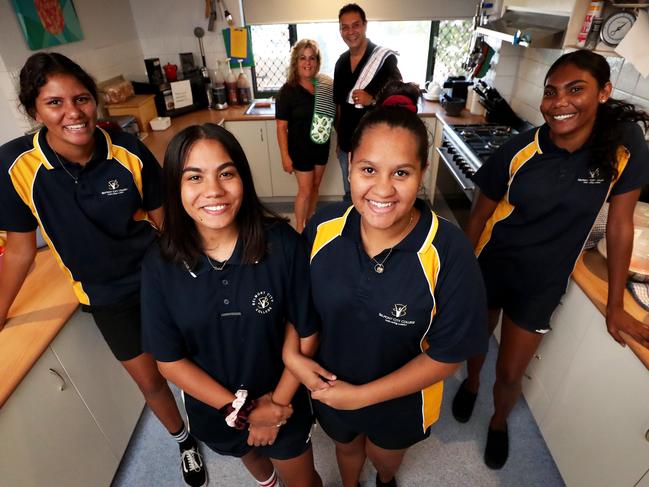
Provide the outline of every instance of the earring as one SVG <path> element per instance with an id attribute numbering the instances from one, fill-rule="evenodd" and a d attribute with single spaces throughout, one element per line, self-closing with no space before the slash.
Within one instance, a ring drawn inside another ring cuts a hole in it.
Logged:
<path id="1" fill-rule="evenodd" d="M 605 103 L 606 101 L 607 100 L 603 98 L 599 100 L 601 104 L 602 103 Z"/>

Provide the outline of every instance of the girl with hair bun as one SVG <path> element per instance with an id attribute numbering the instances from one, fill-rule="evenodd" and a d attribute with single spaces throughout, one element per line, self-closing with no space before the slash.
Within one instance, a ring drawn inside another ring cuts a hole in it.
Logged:
<path id="1" fill-rule="evenodd" d="M 591 51 L 579 50 L 562 55 L 548 70 L 540 109 L 546 123 L 541 127 L 513 137 L 496 152 L 472 178 L 481 190 L 466 230 L 479 258 L 488 293 L 489 331 L 493 331 L 502 312 L 501 338 L 493 391 L 495 411 L 490 421 L 484 458 L 486 465 L 497 470 L 507 462 L 509 447 L 507 419 L 520 394 L 522 377 L 545 333 L 549 332 L 551 316 L 566 289 L 569 278 L 597 215 L 606 201 L 610 202 L 607 226 L 608 299 L 606 317 L 608 331 L 616 341 L 624 345 L 623 330 L 645 346 L 649 346 L 649 327 L 637 321 L 623 310 L 623 298 L 633 241 L 633 213 L 641 188 L 649 179 L 649 153 L 644 137 L 649 121 L 649 116 L 629 104 L 611 98 L 610 68 L 605 58 Z M 453 403 L 453 414 L 459 422 L 469 421 L 477 395 L 484 355 L 468 360 L 468 377 L 460 386 Z"/>
<path id="2" fill-rule="evenodd" d="M 311 281 L 315 305 L 321 320 L 320 346 L 313 360 L 299 354 L 297 343 L 285 348 L 284 360 L 291 371 L 311 390 L 316 415 L 325 432 L 334 440 L 343 486 L 356 487 L 367 456 L 377 470 L 376 485 L 397 486 L 395 476 L 407 449 L 429 435 L 431 426 L 439 417 L 444 379 L 456 371 L 461 361 L 475 353 L 486 351 L 486 305 L 483 284 L 470 244 L 458 228 L 437 216 L 417 195 L 427 164 L 428 132 L 416 112 L 418 90 L 412 85 L 397 83 L 390 85 L 379 98 L 378 107 L 364 116 L 354 134 L 350 156 L 351 206 L 343 201 L 318 211 L 304 231 L 311 248 Z"/>

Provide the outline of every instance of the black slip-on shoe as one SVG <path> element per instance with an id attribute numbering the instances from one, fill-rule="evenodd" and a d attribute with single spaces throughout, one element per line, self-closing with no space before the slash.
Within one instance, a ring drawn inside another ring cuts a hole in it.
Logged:
<path id="1" fill-rule="evenodd" d="M 490 468 L 495 470 L 500 469 L 504 466 L 508 458 L 509 448 L 508 430 L 506 429 L 503 431 L 489 428 L 488 433 L 487 441 L 484 454 L 484 460 L 486 465 Z"/>
<path id="2" fill-rule="evenodd" d="M 378 473 L 377 471 L 376 480 L 376 487 L 397 487 L 396 478 L 397 477 L 393 477 L 390 481 L 386 482 L 382 482 L 379 477 Z"/>
<path id="3" fill-rule="evenodd" d="M 472 393 L 466 389 L 467 378 L 461 384 L 452 402 L 452 413 L 455 419 L 461 423 L 467 423 L 471 417 L 477 397 L 477 393 Z"/>

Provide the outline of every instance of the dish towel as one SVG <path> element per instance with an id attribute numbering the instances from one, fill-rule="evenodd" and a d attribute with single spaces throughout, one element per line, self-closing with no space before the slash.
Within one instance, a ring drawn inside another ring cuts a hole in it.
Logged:
<path id="1" fill-rule="evenodd" d="M 388 57 L 397 55 L 396 51 L 380 46 L 376 46 L 362 70 L 354 86 L 348 95 L 347 102 L 350 104 L 354 104 L 352 93 L 356 90 L 362 90 L 371 82 L 377 72 L 382 66 Z M 364 108 L 363 105 L 357 104 L 356 103 L 355 108 Z"/>
<path id="2" fill-rule="evenodd" d="M 315 103 L 310 132 L 310 137 L 313 142 L 319 144 L 323 144 L 328 142 L 330 137 L 336 112 L 336 107 L 333 100 L 333 81 L 331 77 L 320 73 L 314 80 L 315 90 Z"/>
<path id="3" fill-rule="evenodd" d="M 626 286 L 634 298 L 645 310 L 649 311 L 649 283 L 643 283 L 628 281 Z"/>

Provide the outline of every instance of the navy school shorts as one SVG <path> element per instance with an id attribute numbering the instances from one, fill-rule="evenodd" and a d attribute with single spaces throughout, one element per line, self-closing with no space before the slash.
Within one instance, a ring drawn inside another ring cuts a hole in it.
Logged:
<path id="1" fill-rule="evenodd" d="M 136 294 L 118 303 L 111 305 L 82 305 L 82 310 L 91 313 L 96 324 L 114 356 L 120 361 L 126 361 L 134 358 L 143 353 L 141 339 L 140 295 Z"/>

